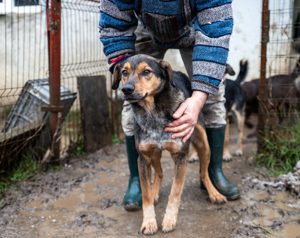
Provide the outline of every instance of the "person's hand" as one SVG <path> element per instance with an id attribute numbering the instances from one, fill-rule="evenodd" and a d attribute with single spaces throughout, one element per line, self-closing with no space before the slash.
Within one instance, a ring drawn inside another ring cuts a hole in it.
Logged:
<path id="1" fill-rule="evenodd" d="M 191 97 L 186 99 L 179 107 L 173 115 L 174 121 L 170 123 L 167 124 L 165 128 L 165 132 L 173 133 L 172 134 L 172 138 L 182 138 L 182 141 L 185 142 L 190 138 L 194 130 L 195 125 L 197 124 L 199 115 L 206 101 L 208 94 L 200 91 L 194 91 Z"/>

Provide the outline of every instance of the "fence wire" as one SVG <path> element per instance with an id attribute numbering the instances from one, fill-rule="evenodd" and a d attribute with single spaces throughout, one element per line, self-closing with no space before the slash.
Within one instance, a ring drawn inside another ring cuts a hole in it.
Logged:
<path id="1" fill-rule="evenodd" d="M 98 27 L 99 15 L 99 1 L 90 1 L 78 0 L 74 1 L 68 0 L 61 1 L 62 7 L 62 53 L 61 57 L 62 61 L 61 66 L 61 83 L 69 88 L 73 91 L 77 91 L 77 84 L 76 77 L 81 76 L 106 75 L 108 80 L 110 75 L 107 74 L 107 69 L 105 57 L 102 52 L 101 44 L 99 41 L 99 31 Z M 63 129 L 62 148 L 68 148 L 69 142 L 77 142 L 82 140 L 81 123 L 80 115 L 79 100 L 77 99 L 74 104 L 72 109 L 69 114 Z M 107 83 L 107 90 L 109 91 L 110 80 Z"/>
<path id="2" fill-rule="evenodd" d="M 0 166 L 2 169 L 12 162 L 14 158 L 23 157 L 22 153 L 27 146 L 32 145 L 32 141 L 40 135 L 41 129 L 44 125 L 37 117 L 34 121 L 30 121 L 30 116 L 36 114 L 25 110 L 36 104 L 32 97 L 28 95 L 18 102 L 22 106 L 24 114 L 17 110 L 14 106 L 20 95 L 25 84 L 31 80 L 48 79 L 48 49 L 45 7 L 37 1 L 21 1 L 3 0 L 0 6 L 0 30 L 1 34 L 0 41 L 0 133 Z M 10 125 L 21 122 L 22 126 L 16 127 Z M 33 155 L 38 150 L 32 150 Z"/>
<path id="3" fill-rule="evenodd" d="M 27 118 L 28 122 L 17 128 L 10 129 L 4 129 L 7 122 L 26 83 L 41 79 L 48 79 L 49 75 L 47 30 L 46 13 L 46 0 L 19 1 L 15 6 L 15 1 L 11 0 L 5 0 L 0 7 L 0 30 L 1 34 L 0 41 L 0 148 L 0 161 L 5 157 L 9 158 L 9 146 L 14 147 L 15 144 L 25 140 L 29 137 L 28 130 L 32 130 L 32 125 L 39 124 L 39 128 L 44 125 L 36 121 L 31 121 Z M 99 31 L 98 27 L 99 13 L 99 1 L 91 0 L 61 0 L 62 9 L 61 18 L 61 85 L 73 92 L 77 92 L 77 76 L 105 75 L 107 78 L 107 91 L 111 97 L 110 86 L 110 77 L 107 73 L 106 61 L 99 40 Z M 62 144 L 61 149 L 63 153 L 68 150 L 70 144 L 80 142 L 82 138 L 81 123 L 78 95 L 63 125 L 62 136 Z M 16 140 L 10 140 L 17 135 L 21 137 Z M 25 101 L 23 107 L 33 102 Z M 29 134 L 37 136 L 36 131 Z M 19 119 L 23 115 L 14 115 Z"/>
<path id="4" fill-rule="evenodd" d="M 266 122 L 267 129 L 272 130 L 276 127 L 280 126 L 293 125 L 299 116 L 299 92 L 295 86 L 295 82 L 299 76 L 300 70 L 299 51 L 297 48 L 297 40 L 300 36 L 295 36 L 295 31 L 297 31 L 297 21 L 296 21 L 300 8 L 300 0 L 270 0 L 269 3 L 270 16 L 269 27 L 269 41 L 267 49 L 267 85 L 265 94 L 267 97 L 267 101 L 264 106 L 267 114 L 266 117 L 267 124 Z"/>

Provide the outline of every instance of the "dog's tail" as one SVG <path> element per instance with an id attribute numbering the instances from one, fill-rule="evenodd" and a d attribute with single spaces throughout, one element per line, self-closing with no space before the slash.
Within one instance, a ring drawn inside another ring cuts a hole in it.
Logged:
<path id="1" fill-rule="evenodd" d="M 236 80 L 235 81 L 240 84 L 244 81 L 248 72 L 248 61 L 246 60 L 241 60 L 240 63 L 240 70 Z"/>

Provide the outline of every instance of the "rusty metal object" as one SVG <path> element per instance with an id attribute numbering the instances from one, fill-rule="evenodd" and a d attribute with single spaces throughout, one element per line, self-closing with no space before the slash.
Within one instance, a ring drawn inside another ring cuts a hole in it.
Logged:
<path id="1" fill-rule="evenodd" d="M 265 129 L 266 111 L 264 106 L 267 100 L 266 79 L 266 74 L 267 52 L 267 46 L 269 39 L 269 1 L 267 0 L 263 0 L 262 9 L 262 22 L 261 45 L 261 56 L 260 69 L 259 92 L 259 103 L 258 126 L 257 128 L 258 132 L 258 138 L 257 143 L 258 152 L 259 152 L 263 149 L 264 145 L 264 140 L 263 140 Z"/>
<path id="2" fill-rule="evenodd" d="M 61 72 L 60 68 L 61 64 L 61 1 L 57 0 L 50 0 L 50 7 L 48 1 L 47 8 L 47 22 L 48 32 L 49 54 L 49 74 L 50 96 L 50 108 L 58 108 L 60 105 L 60 78 Z M 57 132 L 59 127 L 59 110 L 50 110 L 51 113 L 50 120 L 51 136 L 53 144 L 53 150 L 52 152 L 55 159 L 59 159 L 60 149 L 60 137 Z"/>

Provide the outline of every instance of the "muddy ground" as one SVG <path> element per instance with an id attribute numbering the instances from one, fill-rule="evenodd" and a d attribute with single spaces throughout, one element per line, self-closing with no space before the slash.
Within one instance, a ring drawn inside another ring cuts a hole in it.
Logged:
<path id="1" fill-rule="evenodd" d="M 8 192 L 0 203 L 0 237 L 6 238 L 69 237 L 143 237 L 138 232 L 142 219 L 142 212 L 126 212 L 122 206 L 122 198 L 127 185 L 128 172 L 124 144 L 107 147 L 93 154 L 70 160 L 61 171 L 39 174 L 29 181 L 20 183 Z M 223 205 L 214 205 L 209 202 L 206 192 L 199 189 L 198 162 L 189 163 L 185 186 L 183 193 L 176 230 L 171 233 L 164 234 L 160 231 L 152 237 L 186 237 L 221 238 L 234 237 L 238 238 L 251 237 L 276 237 L 293 238 L 300 237 L 300 200 L 287 191 L 257 183 L 260 180 L 269 181 L 273 179 L 266 176 L 254 165 L 253 157 L 255 153 L 255 140 L 245 140 L 245 155 L 241 157 L 234 157 L 233 161 L 224 164 L 224 171 L 228 177 L 239 185 L 242 195 L 240 200 L 229 202 Z M 159 203 L 156 207 L 158 224 L 161 223 L 171 183 L 171 176 L 173 172 L 173 162 L 166 152 L 163 159 L 164 178 Z"/>

